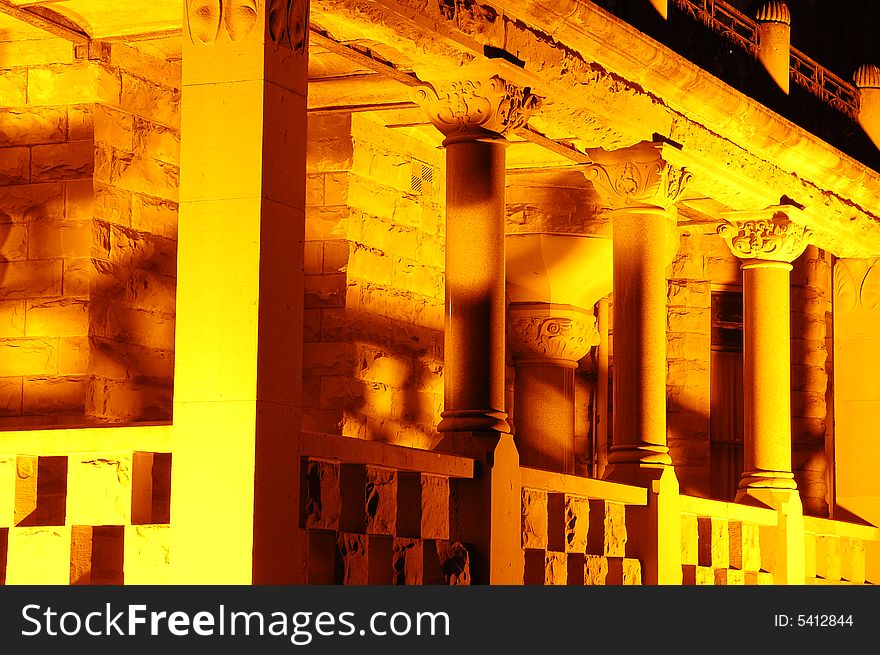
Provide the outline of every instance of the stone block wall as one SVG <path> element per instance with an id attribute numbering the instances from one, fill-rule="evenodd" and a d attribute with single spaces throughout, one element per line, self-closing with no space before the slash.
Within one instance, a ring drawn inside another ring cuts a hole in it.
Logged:
<path id="1" fill-rule="evenodd" d="M 305 271 L 304 402 L 303 429 L 425 448 L 435 444 L 443 399 L 442 379 L 445 234 L 443 203 L 443 154 L 437 144 L 428 144 L 372 121 L 366 114 L 314 114 L 309 121 Z"/>
<path id="2" fill-rule="evenodd" d="M 0 95 L 0 427 L 170 420 L 172 391 L 179 128 L 179 66 L 147 56 L 125 45 L 93 44 L 91 51 L 55 40 L 45 40 L 2 60 Z"/>
<path id="3" fill-rule="evenodd" d="M 721 239 L 713 233 L 692 229 L 681 232 L 679 249 L 667 272 L 667 441 L 683 494 L 707 496 L 710 488 L 710 445 L 709 440 L 710 418 L 711 283 L 737 284 L 738 265 Z"/>

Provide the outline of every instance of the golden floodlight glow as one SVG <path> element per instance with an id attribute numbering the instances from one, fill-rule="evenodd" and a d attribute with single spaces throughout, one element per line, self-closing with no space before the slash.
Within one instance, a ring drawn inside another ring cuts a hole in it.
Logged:
<path id="1" fill-rule="evenodd" d="M 0 2 L 0 584 L 481 584 L 656 585 L 877 584 L 880 580 L 879 386 L 872 364 L 880 359 L 880 176 L 875 165 L 880 132 L 880 68 L 865 64 L 849 84 L 791 47 L 792 15 L 784 2 L 766 2 L 752 19 L 723 2 L 650 0 L 644 25 L 697 20 L 722 49 L 739 48 L 756 63 L 752 97 L 588 0 L 497 0 L 493 12 L 425 3 L 416 21 L 392 0 L 159 0 Z M 778 97 L 806 95 L 861 131 L 834 142 L 835 123 L 819 136 L 765 94 L 764 76 Z"/>

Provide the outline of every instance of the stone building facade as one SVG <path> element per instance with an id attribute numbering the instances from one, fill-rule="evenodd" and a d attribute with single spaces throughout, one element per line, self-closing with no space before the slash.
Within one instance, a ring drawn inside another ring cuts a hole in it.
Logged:
<path id="1" fill-rule="evenodd" d="M 871 470 L 880 397 L 871 365 L 880 355 L 880 284 L 873 273 L 880 250 L 880 68 L 863 66 L 849 83 L 791 46 L 791 16 L 783 2 L 768 2 L 752 17 L 723 2 L 546 0 L 426 3 L 407 0 L 163 0 L 152 3 L 65 0 L 0 6 L 0 582 L 67 584 L 209 583 L 408 584 L 860 584 L 880 581 L 880 486 Z"/>

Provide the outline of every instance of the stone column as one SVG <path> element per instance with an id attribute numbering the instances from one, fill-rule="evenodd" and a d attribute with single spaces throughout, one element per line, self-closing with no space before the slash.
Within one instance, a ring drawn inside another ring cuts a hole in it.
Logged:
<path id="1" fill-rule="evenodd" d="M 768 217 L 721 225 L 718 230 L 735 256 L 742 259 L 744 316 L 744 412 L 745 467 L 739 487 L 741 495 L 752 489 L 795 489 L 796 485 L 791 471 L 790 350 L 790 280 L 791 262 L 799 256 L 806 247 L 805 228 L 790 221 L 783 212 L 777 212 Z"/>
<path id="2" fill-rule="evenodd" d="M 801 225 L 790 221 L 789 216 L 800 212 L 795 206 L 785 205 L 758 212 L 730 212 L 724 216 L 731 222 L 721 224 L 718 230 L 734 254 L 743 261 L 744 344 L 744 470 L 737 495 L 737 502 L 753 499 L 774 508 L 778 516 L 773 543 L 767 543 L 768 563 L 776 584 L 804 584 L 805 570 L 803 509 L 791 469 L 790 348 L 790 265 L 805 249 L 809 232 Z"/>
<path id="3" fill-rule="evenodd" d="M 493 63 L 490 67 L 468 66 L 457 80 L 418 90 L 420 102 L 433 123 L 443 133 L 447 159 L 446 262 L 446 308 L 444 386 L 444 410 L 439 427 L 440 432 L 491 431 L 501 433 L 510 433 L 504 405 L 505 341 L 505 163 L 506 133 L 523 125 L 541 101 L 529 89 L 516 85 L 501 75 L 502 67 Z"/>
<path id="4" fill-rule="evenodd" d="M 514 82 L 524 71 L 504 62 L 486 62 L 490 67 L 471 65 L 456 71 L 456 79 L 417 90 L 417 98 L 435 126 L 444 134 L 447 162 L 447 188 L 445 297 L 446 313 L 444 365 L 444 410 L 439 428 L 445 436 L 438 448 L 475 457 L 481 464 L 478 477 L 458 483 L 452 509 L 455 527 L 454 537 L 473 545 L 473 581 L 478 584 L 522 584 L 524 568 L 520 526 L 521 496 L 519 457 L 511 436 L 504 405 L 505 349 L 505 133 L 523 125 L 541 101 L 528 88 Z"/>
<path id="5" fill-rule="evenodd" d="M 546 303 L 514 303 L 509 308 L 508 340 L 516 370 L 515 396 L 516 426 L 516 440 L 522 464 L 526 466 L 567 473 L 574 473 L 574 376 L 578 361 L 587 354 L 596 341 L 595 318 L 592 313 L 576 306 Z"/>
<path id="6" fill-rule="evenodd" d="M 666 305 L 667 287 L 665 268 L 678 247 L 673 206 L 691 175 L 666 161 L 670 146 L 660 143 L 643 142 L 635 146 L 608 153 L 603 151 L 593 155 L 595 164 L 588 167 L 587 174 L 613 217 L 613 305 L 614 347 L 613 444 L 609 459 L 608 477 L 623 480 L 636 478 L 641 468 L 669 467 L 672 463 L 666 443 Z"/>
<path id="7" fill-rule="evenodd" d="M 308 24 L 308 0 L 188 0 L 183 4 L 182 115 L 180 202 L 171 520 L 174 527 L 171 559 L 177 582 L 191 584 L 290 584 L 303 580 L 298 533 L 302 326 Z"/>

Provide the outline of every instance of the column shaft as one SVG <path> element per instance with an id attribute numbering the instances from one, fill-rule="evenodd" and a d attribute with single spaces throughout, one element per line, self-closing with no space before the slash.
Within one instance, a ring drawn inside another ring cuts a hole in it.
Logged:
<path id="1" fill-rule="evenodd" d="M 613 308 L 614 340 L 614 444 L 609 460 L 610 464 L 672 464 L 666 445 L 666 289 L 665 264 L 666 218 L 661 209 L 619 212 L 614 219 L 614 285 Z"/>
<path id="2" fill-rule="evenodd" d="M 791 264 L 783 262 L 752 261 L 743 264 L 744 297 L 744 355 L 745 469 L 739 488 L 756 487 L 795 488 L 791 467 L 790 354 L 790 276 Z"/>
<path id="3" fill-rule="evenodd" d="M 484 137 L 447 141 L 446 319 L 444 388 L 445 408 L 439 431 L 493 430 L 506 433 L 510 431 L 504 409 L 505 342 L 504 206 L 506 141 L 502 138 Z"/>

